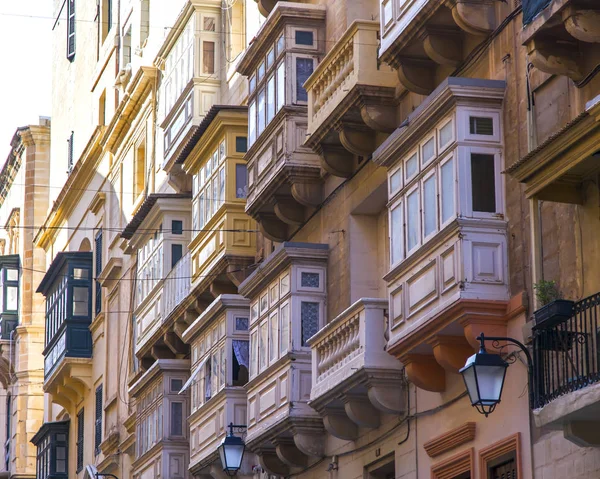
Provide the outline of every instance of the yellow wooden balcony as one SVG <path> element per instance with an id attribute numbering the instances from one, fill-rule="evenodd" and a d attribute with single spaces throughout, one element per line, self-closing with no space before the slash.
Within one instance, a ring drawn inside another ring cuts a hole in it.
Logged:
<path id="1" fill-rule="evenodd" d="M 321 155 L 325 169 L 337 176 L 349 176 L 354 168 L 353 155 L 367 157 L 374 151 L 376 144 L 376 132 L 390 133 L 396 128 L 394 100 L 394 92 L 397 79 L 393 70 L 388 66 L 378 61 L 379 33 L 379 22 L 359 20 L 352 23 L 341 38 L 326 56 L 306 82 L 305 87 L 308 93 L 308 131 L 306 143 Z M 346 151 L 346 159 L 340 159 L 341 145 Z"/>

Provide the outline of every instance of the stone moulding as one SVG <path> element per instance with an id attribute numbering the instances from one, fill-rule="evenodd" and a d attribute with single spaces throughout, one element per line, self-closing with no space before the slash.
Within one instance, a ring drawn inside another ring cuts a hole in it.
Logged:
<path id="1" fill-rule="evenodd" d="M 476 431 L 476 422 L 467 422 L 462 425 L 425 443 L 423 446 L 428 455 L 432 458 L 475 439 Z"/>

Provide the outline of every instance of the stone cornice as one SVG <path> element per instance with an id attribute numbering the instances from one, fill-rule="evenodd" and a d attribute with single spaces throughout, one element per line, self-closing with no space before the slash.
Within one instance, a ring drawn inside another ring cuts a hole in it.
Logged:
<path id="1" fill-rule="evenodd" d="M 289 242 L 284 242 L 259 265 L 256 269 L 238 288 L 238 292 L 245 297 L 252 298 L 263 288 L 268 284 L 288 266 L 293 263 L 326 263 L 328 258 L 329 248 L 327 244 Z"/>
<path id="2" fill-rule="evenodd" d="M 425 443 L 423 446 L 428 455 L 433 458 L 459 446 L 475 439 L 476 429 L 476 422 L 467 422 L 462 425 Z"/>
<path id="3" fill-rule="evenodd" d="M 434 90 L 382 144 L 373 154 L 373 161 L 378 165 L 388 167 L 392 166 L 426 135 L 430 132 L 437 122 L 458 106 L 491 107 L 500 108 L 503 101 L 505 89 L 505 82 L 498 80 L 490 80 L 455 77 L 449 77 Z"/>
<path id="4" fill-rule="evenodd" d="M 250 301 L 242 296 L 235 294 L 222 294 L 216 298 L 184 332 L 182 336 L 183 341 L 190 344 L 205 328 L 213 319 L 227 309 L 249 309 L 250 305 Z"/>
<path id="5" fill-rule="evenodd" d="M 269 46 L 275 41 L 275 37 L 287 22 L 291 21 L 295 21 L 302 25 L 306 25 L 315 21 L 325 21 L 326 11 L 325 6 L 294 2 L 278 1 L 246 51 L 241 58 L 237 67 L 237 71 L 244 76 L 250 76 L 258 62 L 258 58 L 265 53 Z"/>

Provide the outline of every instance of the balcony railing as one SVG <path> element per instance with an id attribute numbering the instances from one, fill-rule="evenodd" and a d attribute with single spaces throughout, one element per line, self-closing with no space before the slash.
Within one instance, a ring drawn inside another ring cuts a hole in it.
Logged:
<path id="1" fill-rule="evenodd" d="M 365 85 L 377 87 L 395 87 L 396 76 L 392 69 L 386 65 L 380 65 L 378 61 L 378 42 L 379 22 L 363 21 L 356 21 L 347 31 L 325 58 L 307 81 L 305 85 L 309 95 L 309 131 L 314 132 L 322 125 L 336 108 L 343 107 L 343 103 L 357 85 Z"/>
<path id="2" fill-rule="evenodd" d="M 558 397 L 584 388 L 600 381 L 600 351 L 599 347 L 600 333 L 599 327 L 600 305 L 600 292 L 575 303 L 572 316 L 564 320 L 546 325 L 542 324 L 534 328 L 534 400 L 536 409 L 542 407 Z"/>
<path id="3" fill-rule="evenodd" d="M 191 283 L 191 268 L 190 253 L 188 252 L 181 258 L 171 270 L 164 281 L 163 290 L 163 314 L 162 316 L 165 320 L 181 302 L 186 298 L 190 291 Z"/>
<path id="4" fill-rule="evenodd" d="M 363 368 L 376 369 L 400 369 L 400 363 L 385 351 L 386 311 L 388 307 L 388 301 L 383 299 L 369 298 L 362 298 L 356 302 L 312 337 L 310 341 L 312 352 L 313 381 L 311 393 L 311 400 L 321 396 L 355 374 Z"/>

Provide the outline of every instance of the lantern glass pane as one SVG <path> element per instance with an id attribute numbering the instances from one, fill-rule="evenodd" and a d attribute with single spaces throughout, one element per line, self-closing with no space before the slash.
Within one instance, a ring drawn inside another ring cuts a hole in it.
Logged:
<path id="1" fill-rule="evenodd" d="M 239 445 L 224 445 L 226 459 L 227 469 L 231 470 L 236 471 L 240 468 L 242 460 L 244 449 L 244 445 L 243 444 Z"/>
<path id="2" fill-rule="evenodd" d="M 468 392 L 470 397 L 471 403 L 474 404 L 478 403 L 479 399 L 479 393 L 477 385 L 477 381 L 475 377 L 475 367 L 471 366 L 466 368 L 461 371 Z"/>
<path id="3" fill-rule="evenodd" d="M 479 391 L 481 403 L 485 405 L 491 405 L 499 402 L 502 390 L 506 368 L 505 366 L 485 366 L 479 365 L 475 367 L 477 376 L 477 380 L 479 387 Z"/>

